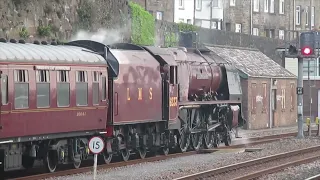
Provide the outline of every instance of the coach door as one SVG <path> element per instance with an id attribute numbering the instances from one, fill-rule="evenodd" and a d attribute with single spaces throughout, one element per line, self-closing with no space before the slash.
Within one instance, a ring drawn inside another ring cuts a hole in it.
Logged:
<path id="1" fill-rule="evenodd" d="M 1 73 L 0 71 L 1 77 L 1 84 L 0 82 L 1 90 L 1 95 L 0 97 L 1 101 L 1 105 L 0 126 L 0 137 L 1 137 L 3 126 L 3 121 L 7 113 L 5 112 L 9 112 L 10 108 L 9 110 L 8 93 L 8 67 L 6 66 L 1 66 Z"/>

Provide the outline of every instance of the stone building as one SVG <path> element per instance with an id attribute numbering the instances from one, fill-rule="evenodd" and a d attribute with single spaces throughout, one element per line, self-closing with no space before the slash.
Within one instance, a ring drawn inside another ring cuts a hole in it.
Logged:
<path id="1" fill-rule="evenodd" d="M 153 14 L 156 19 L 158 20 L 162 20 L 170 22 L 173 22 L 174 20 L 174 1 L 172 0 L 133 0 L 133 2 L 135 2 L 142 6 L 143 7 L 152 14 Z"/>
<path id="2" fill-rule="evenodd" d="M 319 29 L 320 25 L 320 20 L 319 16 L 320 12 L 320 1 L 318 0 L 295 0 L 294 9 L 294 30 L 302 30 Z"/>
<path id="3" fill-rule="evenodd" d="M 320 26 L 320 19 L 318 14 L 320 11 L 320 0 L 225 0 L 224 9 L 225 22 L 224 23 L 224 30 L 268 37 L 272 38 L 287 39 L 293 36 L 287 30 L 307 30 L 317 28 Z"/>
<path id="4" fill-rule="evenodd" d="M 293 25 L 290 19 L 292 15 L 291 10 L 291 5 L 293 0 L 248 0 L 244 1 L 236 0 L 225 0 L 225 12 L 224 10 L 225 17 L 224 30 L 242 33 L 269 37 L 274 38 L 284 39 L 285 30 L 292 29 Z"/>
<path id="5" fill-rule="evenodd" d="M 229 63 L 231 63 L 238 69 L 241 78 L 242 94 L 243 94 L 242 101 L 242 112 L 244 117 L 247 121 L 246 126 L 247 129 L 259 129 L 289 126 L 295 124 L 297 119 L 297 112 L 296 101 L 297 97 L 296 92 L 296 84 L 297 80 L 295 75 L 279 65 L 257 49 L 211 45 L 206 47 Z"/>

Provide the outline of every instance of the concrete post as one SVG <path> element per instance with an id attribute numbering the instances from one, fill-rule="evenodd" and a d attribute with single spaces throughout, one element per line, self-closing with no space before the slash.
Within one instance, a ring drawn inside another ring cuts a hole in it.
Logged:
<path id="1" fill-rule="evenodd" d="M 298 72 L 297 89 L 297 96 L 298 114 L 297 112 L 298 118 L 298 131 L 297 138 L 300 139 L 304 138 L 303 129 L 303 58 L 299 57 L 298 58 Z"/>
<path id="2" fill-rule="evenodd" d="M 306 117 L 306 122 L 308 129 L 308 136 L 311 136 L 311 121 L 309 117 L 307 119 Z"/>
<path id="3" fill-rule="evenodd" d="M 315 122 L 317 126 L 317 136 L 320 136 L 320 128 L 319 119 L 317 116 Z"/>

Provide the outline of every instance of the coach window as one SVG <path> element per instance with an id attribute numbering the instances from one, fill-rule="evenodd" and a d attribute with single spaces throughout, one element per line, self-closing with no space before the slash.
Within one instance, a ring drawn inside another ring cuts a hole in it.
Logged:
<path id="1" fill-rule="evenodd" d="M 93 105 L 98 105 L 99 103 L 99 80 L 100 80 L 99 76 L 99 72 L 95 71 L 94 70 L 93 75 L 92 91 L 93 97 Z"/>
<path id="2" fill-rule="evenodd" d="M 2 105 L 4 105 L 8 104 L 8 76 L 6 75 L 1 75 L 1 85 L 2 101 Z"/>
<path id="3" fill-rule="evenodd" d="M 15 85 L 14 83 L 15 94 L 15 98 L 14 102 L 15 106 L 15 109 L 28 108 L 29 106 L 29 82 L 28 71 L 26 70 L 14 70 L 14 77 Z"/>
<path id="4" fill-rule="evenodd" d="M 50 105 L 50 75 L 48 70 L 37 70 L 36 73 L 36 82 L 37 100 L 37 106 L 38 108 L 49 107 Z"/>
<path id="5" fill-rule="evenodd" d="M 70 88 L 69 75 L 69 71 L 62 70 L 58 70 L 60 71 L 57 71 L 57 106 L 60 107 L 68 107 L 70 104 Z"/>
<path id="6" fill-rule="evenodd" d="M 84 106 L 88 105 L 88 89 L 87 76 L 87 72 L 85 71 L 77 71 L 76 78 L 76 102 L 77 106 Z"/>

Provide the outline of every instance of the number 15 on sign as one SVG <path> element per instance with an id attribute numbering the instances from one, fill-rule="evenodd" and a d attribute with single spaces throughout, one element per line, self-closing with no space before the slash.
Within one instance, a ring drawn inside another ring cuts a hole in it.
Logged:
<path id="1" fill-rule="evenodd" d="M 89 144 L 89 149 L 94 155 L 94 161 L 93 174 L 93 178 L 94 180 L 96 179 L 97 163 L 97 155 L 103 151 L 105 146 L 103 139 L 99 137 L 94 137 L 90 139 Z"/>

